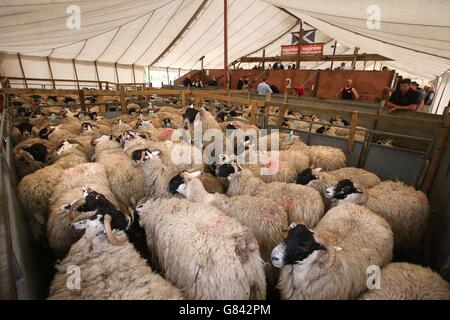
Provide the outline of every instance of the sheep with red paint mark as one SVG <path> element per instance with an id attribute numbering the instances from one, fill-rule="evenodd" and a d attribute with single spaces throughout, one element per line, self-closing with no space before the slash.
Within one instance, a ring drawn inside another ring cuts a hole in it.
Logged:
<path id="1" fill-rule="evenodd" d="M 255 299 L 264 299 L 266 294 L 266 285 L 264 271 L 264 263 L 260 256 L 257 242 L 251 230 L 241 224 L 236 220 L 227 216 L 214 207 L 181 199 L 165 199 L 149 200 L 137 206 L 136 210 L 140 217 L 141 224 L 146 232 L 148 245 L 154 255 L 155 262 L 160 268 L 165 279 L 169 281 L 182 290 L 187 299 L 200 299 L 204 300 L 219 299 L 234 299 L 238 300 Z"/>

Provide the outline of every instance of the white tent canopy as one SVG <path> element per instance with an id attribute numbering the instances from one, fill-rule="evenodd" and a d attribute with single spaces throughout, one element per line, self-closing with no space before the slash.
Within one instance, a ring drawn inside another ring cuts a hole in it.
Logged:
<path id="1" fill-rule="evenodd" d="M 145 66 L 190 70 L 199 67 L 199 58 L 205 55 L 204 68 L 223 68 L 223 0 L 103 0 L 74 2 L 70 0 L 26 0 L 20 1 L 0 0 L 0 52 L 11 53 L 43 58 L 28 58 L 29 61 L 41 62 L 42 73 L 48 56 L 54 65 L 72 64 L 73 58 L 88 78 L 94 77 L 92 69 L 80 66 L 85 62 L 97 62 L 105 68 L 112 68 L 113 64 L 135 66 L 141 76 Z M 229 62 L 250 54 L 258 52 L 267 46 L 267 55 L 278 54 L 280 45 L 290 43 L 291 32 L 298 31 L 298 18 L 318 29 L 317 41 L 331 42 L 335 38 L 342 46 L 336 53 L 345 52 L 355 47 L 361 48 L 361 52 L 381 54 L 394 60 L 385 64 L 422 78 L 430 80 L 445 73 L 450 67 L 450 0 L 409 1 L 381 0 L 326 0 L 304 1 L 280 0 L 228 0 L 228 13 Z M 379 28 L 367 28 L 372 22 L 374 9 L 379 15 L 380 21 Z M 0 73 L 7 75 L 11 68 L 5 61 L 0 62 Z M 74 9 L 79 8 L 79 29 L 75 28 Z M 130 80 L 128 67 L 122 67 L 123 78 Z M 113 71 L 104 69 L 109 79 L 116 77 Z M 24 67 L 28 74 L 30 69 Z"/>

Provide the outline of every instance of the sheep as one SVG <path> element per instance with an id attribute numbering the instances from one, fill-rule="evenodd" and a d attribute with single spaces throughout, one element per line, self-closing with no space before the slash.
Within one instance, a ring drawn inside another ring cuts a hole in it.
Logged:
<path id="1" fill-rule="evenodd" d="M 88 161 L 83 149 L 77 144 L 73 144 L 66 142 L 57 150 L 58 159 L 51 165 L 38 170 L 33 173 L 26 176 L 21 180 L 17 188 L 18 199 L 27 216 L 36 239 L 40 240 L 44 237 L 49 207 L 49 200 L 56 185 L 60 177 L 64 170 L 75 166 L 81 163 L 85 163 Z"/>
<path id="2" fill-rule="evenodd" d="M 147 188 L 148 196 L 152 198 L 173 198 L 176 188 L 172 185 L 177 184 L 176 178 L 180 171 L 165 165 L 160 157 L 161 151 L 157 149 L 140 149 L 142 150 L 137 150 L 139 159 L 138 161 L 144 173 Z"/>
<path id="3" fill-rule="evenodd" d="M 304 170 L 295 178 L 295 183 L 303 185 L 309 186 L 320 192 L 327 208 L 330 208 L 334 202 L 330 199 L 326 197 L 326 189 L 337 184 L 341 180 L 347 178 L 361 185 L 366 188 L 370 188 L 380 183 L 381 181 L 376 175 L 363 169 L 350 167 L 346 167 L 333 171 L 327 172 L 323 172 L 321 168 L 312 169 L 310 168 Z"/>
<path id="4" fill-rule="evenodd" d="M 258 251 L 258 244 L 251 231 L 236 220 L 225 215 L 216 208 L 182 199 L 158 199 L 154 201 L 150 200 L 137 206 L 136 210 L 140 217 L 141 224 L 146 232 L 148 246 L 155 255 L 155 262 L 161 267 L 163 277 L 182 290 L 187 299 L 199 299 L 206 300 L 229 299 L 239 300 L 250 299 L 265 299 L 266 285 L 264 271 L 264 265 Z"/>
<path id="5" fill-rule="evenodd" d="M 13 148 L 14 164 L 18 174 L 21 177 L 23 177 L 34 172 L 39 169 L 44 167 L 50 164 L 55 160 L 56 156 L 53 154 L 55 146 L 52 142 L 43 139 L 37 138 L 30 138 L 26 140 L 21 142 Z"/>
<path id="6" fill-rule="evenodd" d="M 257 197 L 245 195 L 230 197 L 225 195 L 208 193 L 200 179 L 195 177 L 201 172 L 182 173 L 183 185 L 178 187 L 178 191 L 191 201 L 214 206 L 226 215 L 236 219 L 241 223 L 252 230 L 258 242 L 262 259 L 269 265 L 268 274 L 270 277 L 270 266 L 271 252 L 275 245 L 281 242 L 284 237 L 284 233 L 288 226 L 287 219 L 287 215 L 283 207 L 272 200 L 264 197 Z"/>
<path id="7" fill-rule="evenodd" d="M 123 231 L 114 231 L 114 236 L 125 243 L 119 246 L 111 244 L 106 237 L 101 234 L 103 230 L 108 229 L 98 220 L 89 221 L 84 235 L 71 248 L 68 254 L 63 260 L 56 264 L 57 271 L 50 285 L 48 300 L 89 300 L 93 299 L 132 300 L 136 299 L 155 300 L 173 300 L 183 299 L 181 292 L 161 277 L 153 272 L 128 241 Z M 80 288 L 68 288 L 69 276 L 74 276 L 69 273 L 74 266 L 79 267 Z"/>
<path id="8" fill-rule="evenodd" d="M 347 204 L 330 209 L 313 231 L 302 224 L 293 223 L 286 239 L 272 251 L 272 261 L 275 267 L 281 268 L 278 286 L 282 299 L 293 300 L 313 299 L 317 300 L 340 299 L 356 299 L 366 288 L 366 271 L 369 266 L 374 265 L 381 267 L 390 262 L 392 258 L 393 236 L 390 226 L 385 220 L 364 207 L 353 204 Z"/>
<path id="9" fill-rule="evenodd" d="M 324 146 L 309 146 L 305 144 L 300 142 L 286 147 L 289 150 L 294 150 L 303 151 L 309 157 L 310 161 L 310 165 L 313 167 L 319 167 L 326 171 L 330 171 L 339 169 L 345 167 L 347 161 L 344 152 L 340 149 L 332 147 Z"/>
<path id="10" fill-rule="evenodd" d="M 201 132 L 198 133 L 199 134 L 201 133 L 202 141 L 204 138 L 204 134 L 209 130 L 216 130 L 216 132 L 222 133 L 221 127 L 214 118 L 210 112 L 206 111 L 204 107 L 202 107 L 198 110 L 192 106 L 187 108 L 183 114 L 184 128 L 189 131 L 190 136 L 193 142 L 195 136 L 195 132 L 201 128 Z"/>
<path id="11" fill-rule="evenodd" d="M 12 127 L 11 130 L 11 139 L 14 146 L 23 141 L 31 137 L 35 137 L 38 136 L 38 132 L 37 128 L 32 125 L 31 123 L 27 122 L 20 122 Z"/>
<path id="12" fill-rule="evenodd" d="M 381 269 L 380 288 L 371 289 L 360 295 L 358 299 L 363 300 L 450 300 L 450 284 L 443 279 L 436 273 L 430 269 L 421 266 L 408 263 L 391 263 Z"/>
<path id="13" fill-rule="evenodd" d="M 236 166 L 230 170 L 219 176 L 228 176 L 229 182 L 229 187 L 227 191 L 228 196 L 244 195 L 245 194 L 255 196 L 264 196 L 273 200 L 282 206 L 286 210 L 289 215 L 289 222 L 303 220 L 308 227 L 314 227 L 322 217 L 325 211 L 325 207 L 320 194 L 312 188 L 288 183 L 279 182 L 265 183 L 259 178 L 254 176 L 252 172 L 246 169 L 241 170 Z"/>
<path id="14" fill-rule="evenodd" d="M 147 186 L 145 180 L 144 172 L 124 153 L 119 143 L 112 139 L 112 136 L 104 135 L 94 141 L 95 147 L 95 156 L 96 162 L 103 164 L 107 170 L 108 178 L 110 184 L 111 190 L 122 205 L 122 207 L 127 208 L 136 204 L 141 199 L 147 195 Z"/>
<path id="15" fill-rule="evenodd" d="M 49 245 L 57 258 L 62 258 L 66 255 L 72 244 L 80 238 L 82 234 L 70 227 L 71 219 L 69 215 L 70 209 L 79 199 L 83 197 L 84 190 L 88 188 L 95 190 L 103 195 L 118 208 L 119 203 L 109 188 L 109 183 L 107 173 L 105 168 L 102 164 L 96 163 L 85 163 L 66 170 L 62 173 L 57 185 L 54 188 L 53 193 L 50 199 L 50 208 L 47 225 L 47 234 Z"/>
<path id="16" fill-rule="evenodd" d="M 407 258 L 412 259 L 418 252 L 423 239 L 430 208 L 426 195 L 422 191 L 417 191 L 412 187 L 407 186 L 401 182 L 385 181 L 369 189 L 356 185 L 350 180 L 345 179 L 338 182 L 335 186 L 329 187 L 326 191 L 327 197 L 337 199 L 338 204 L 347 202 L 351 202 L 363 205 L 382 217 L 390 224 L 394 233 L 394 248 L 395 254 L 397 259 Z"/>
<path id="17" fill-rule="evenodd" d="M 198 178 L 201 182 L 205 190 L 209 193 L 216 194 L 214 193 L 221 194 L 225 194 L 227 189 L 228 185 L 225 181 L 217 177 L 210 173 L 198 171 L 200 175 Z M 182 172 L 172 178 L 169 183 L 169 190 L 172 194 L 176 194 L 180 185 L 184 184 L 184 180 L 182 176 L 184 172 Z"/>

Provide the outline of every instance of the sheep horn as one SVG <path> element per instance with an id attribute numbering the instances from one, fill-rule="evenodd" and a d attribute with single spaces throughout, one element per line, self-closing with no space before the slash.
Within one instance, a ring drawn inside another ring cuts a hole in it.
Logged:
<path id="1" fill-rule="evenodd" d="M 80 198 L 72 204 L 70 209 L 69 211 L 69 215 L 71 219 L 71 220 L 75 220 L 77 217 L 77 215 L 76 210 L 80 207 L 85 204 L 85 200 L 84 198 Z"/>
<path id="2" fill-rule="evenodd" d="M 73 222 L 77 222 L 79 221 L 88 219 L 95 215 L 96 215 L 97 211 L 95 210 L 96 211 L 92 211 L 84 212 L 76 217 L 74 220 L 73 218 Z"/>
<path id="3" fill-rule="evenodd" d="M 141 152 L 141 156 L 139 162 L 140 163 L 144 162 L 145 157 L 146 153 L 146 150 L 142 150 Z"/>
<path id="4" fill-rule="evenodd" d="M 39 161 L 37 161 L 33 158 L 31 154 L 26 151 L 22 149 L 19 150 L 19 154 L 21 154 L 24 159 L 31 163 L 36 163 Z"/>
<path id="5" fill-rule="evenodd" d="M 328 255 L 328 258 L 324 261 L 319 261 L 319 267 L 323 269 L 327 269 L 333 265 L 336 259 L 336 250 L 333 245 L 330 244 L 326 241 L 322 239 L 315 234 L 314 233 L 314 238 L 316 242 L 323 246 L 326 250 Z"/>
<path id="6" fill-rule="evenodd" d="M 125 240 L 120 240 L 115 237 L 112 231 L 111 224 L 112 217 L 108 214 L 105 214 L 104 218 L 104 222 L 105 230 L 107 238 L 113 246 L 119 246 L 125 244 Z"/>
<path id="7" fill-rule="evenodd" d="M 359 204 L 363 205 L 368 201 L 369 195 L 369 194 L 366 188 L 359 184 L 356 184 L 355 182 L 354 186 L 361 191 L 362 195 L 361 200 L 360 199 Z"/>

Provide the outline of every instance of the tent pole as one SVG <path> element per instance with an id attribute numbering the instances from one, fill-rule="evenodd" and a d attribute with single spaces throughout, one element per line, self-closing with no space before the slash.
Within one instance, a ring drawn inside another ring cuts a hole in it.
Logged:
<path id="1" fill-rule="evenodd" d="M 226 89 L 230 88 L 229 87 L 228 66 L 228 1 L 224 0 L 224 72 Z"/>
<path id="2" fill-rule="evenodd" d="M 297 70 L 300 70 L 301 52 L 302 50 L 302 45 L 304 34 L 303 26 L 303 22 L 300 18 L 299 22 L 300 24 L 299 41 L 298 45 L 297 62 Z"/>
<path id="3" fill-rule="evenodd" d="M 80 90 L 79 82 L 77 72 L 75 61 L 75 59 L 72 59 L 74 71 L 75 73 L 76 82 L 77 86 L 77 89 Z"/>
<path id="4" fill-rule="evenodd" d="M 262 64 L 262 68 L 264 71 L 265 67 L 265 59 L 264 59 L 266 55 L 266 50 L 264 47 L 262 54 L 263 59 Z"/>
<path id="5" fill-rule="evenodd" d="M 98 69 L 97 65 L 97 61 L 95 59 L 94 63 L 96 74 L 98 82 L 99 88 L 101 91 L 102 89 L 102 84 L 99 77 Z"/>
<path id="6" fill-rule="evenodd" d="M 134 64 L 132 64 L 132 71 L 134 84 L 136 87 L 136 82 L 135 73 Z"/>
<path id="7" fill-rule="evenodd" d="M 21 59 L 20 53 L 17 53 L 17 55 L 20 66 L 23 78 L 25 85 L 25 86 L 28 90 L 28 86 L 24 71 L 24 70 Z"/>
<path id="8" fill-rule="evenodd" d="M 56 89 L 55 83 L 53 75 L 51 66 L 49 58 L 49 56 L 47 56 L 47 61 L 48 65 L 51 78 L 52 82 L 53 89 Z"/>
<path id="9" fill-rule="evenodd" d="M 117 82 L 116 89 L 118 90 L 120 86 L 119 84 L 120 84 L 118 72 L 117 67 L 117 62 L 114 63 L 114 64 L 116 76 Z"/>

